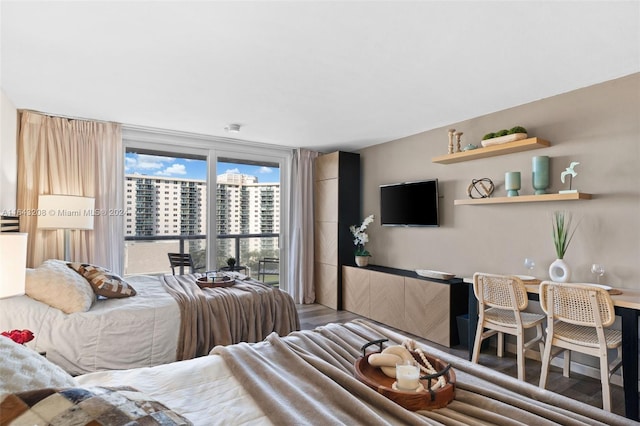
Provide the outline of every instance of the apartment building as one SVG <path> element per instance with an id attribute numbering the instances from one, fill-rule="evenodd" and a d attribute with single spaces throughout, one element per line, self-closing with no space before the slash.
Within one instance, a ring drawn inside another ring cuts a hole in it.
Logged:
<path id="1" fill-rule="evenodd" d="M 125 236 L 194 235 L 206 234 L 207 185 L 205 180 L 182 179 L 141 175 L 126 175 L 126 200 Z M 260 183 L 257 177 L 243 174 L 228 172 L 217 176 L 215 223 L 217 235 L 232 234 L 252 234 L 279 233 L 280 211 L 280 198 L 279 183 Z M 272 244 L 271 240 L 254 239 L 250 241 L 251 249 L 265 249 L 264 244 Z"/>

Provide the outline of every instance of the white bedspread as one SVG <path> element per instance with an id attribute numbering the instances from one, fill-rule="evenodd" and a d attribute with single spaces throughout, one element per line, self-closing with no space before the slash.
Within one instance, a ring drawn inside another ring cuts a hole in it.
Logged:
<path id="1" fill-rule="evenodd" d="M 221 356 L 211 355 L 160 366 L 131 370 L 90 373 L 74 378 L 79 386 L 121 386 L 125 384 L 132 386 L 178 412 L 197 425 L 248 425 L 268 425 L 272 424 L 230 371 Z"/>
<path id="2" fill-rule="evenodd" d="M 156 276 L 131 276 L 126 278 L 139 293 L 131 298 L 98 300 L 88 312 L 68 314 L 26 296 L 15 297 L 0 300 L 0 331 L 15 329 L 30 329 L 36 338 L 27 345 L 39 352 L 46 352 L 46 357 L 73 375 L 108 369 L 120 369 L 151 366 L 175 361 L 180 323 L 180 314 L 178 306 L 173 297 L 168 294 Z M 124 348 L 120 352 L 115 348 Z"/>

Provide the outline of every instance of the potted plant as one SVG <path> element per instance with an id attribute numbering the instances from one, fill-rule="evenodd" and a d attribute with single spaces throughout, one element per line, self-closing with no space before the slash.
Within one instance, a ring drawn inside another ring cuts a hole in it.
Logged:
<path id="1" fill-rule="evenodd" d="M 368 266 L 368 259 L 371 255 L 369 251 L 365 249 L 365 244 L 369 241 L 367 232 L 365 232 L 368 226 L 368 225 L 372 223 L 374 219 L 374 215 L 371 215 L 364 219 L 364 220 L 360 226 L 351 225 L 349 229 L 354 237 L 354 243 L 356 247 L 355 253 L 355 261 L 358 266 Z"/>
<path id="2" fill-rule="evenodd" d="M 549 272 L 550 277 L 553 281 L 560 282 L 567 282 L 570 277 L 570 270 L 564 259 L 566 252 L 578 226 L 572 228 L 572 219 L 571 212 L 555 211 L 552 218 L 552 235 L 557 259 L 550 265 Z"/>
<path id="3" fill-rule="evenodd" d="M 233 257 L 229 257 L 226 262 L 228 266 L 230 271 L 233 271 L 236 263 L 236 259 Z"/>

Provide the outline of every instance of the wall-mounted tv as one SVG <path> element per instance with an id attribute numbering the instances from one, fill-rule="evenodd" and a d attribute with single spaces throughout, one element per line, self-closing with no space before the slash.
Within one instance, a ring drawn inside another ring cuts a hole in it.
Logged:
<path id="1" fill-rule="evenodd" d="M 381 225 L 386 226 L 439 226 L 439 216 L 438 207 L 439 203 L 438 184 L 438 179 L 430 179 L 421 181 L 382 185 L 380 187 Z"/>

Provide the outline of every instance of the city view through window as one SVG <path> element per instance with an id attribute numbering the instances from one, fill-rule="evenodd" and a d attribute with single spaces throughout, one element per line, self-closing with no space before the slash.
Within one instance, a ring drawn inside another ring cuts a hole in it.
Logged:
<path id="1" fill-rule="evenodd" d="M 167 253 L 190 253 L 196 272 L 204 272 L 207 268 L 206 244 L 208 232 L 207 224 L 215 230 L 216 242 L 216 269 L 227 267 L 227 259 L 234 258 L 240 271 L 266 282 L 278 284 L 280 201 L 280 171 L 277 164 L 256 164 L 234 159 L 221 159 L 216 163 L 215 204 L 208 200 L 206 158 L 151 154 L 129 149 L 125 156 L 125 274 L 155 274 L 172 273 Z M 186 266 L 183 273 L 192 272 Z"/>

